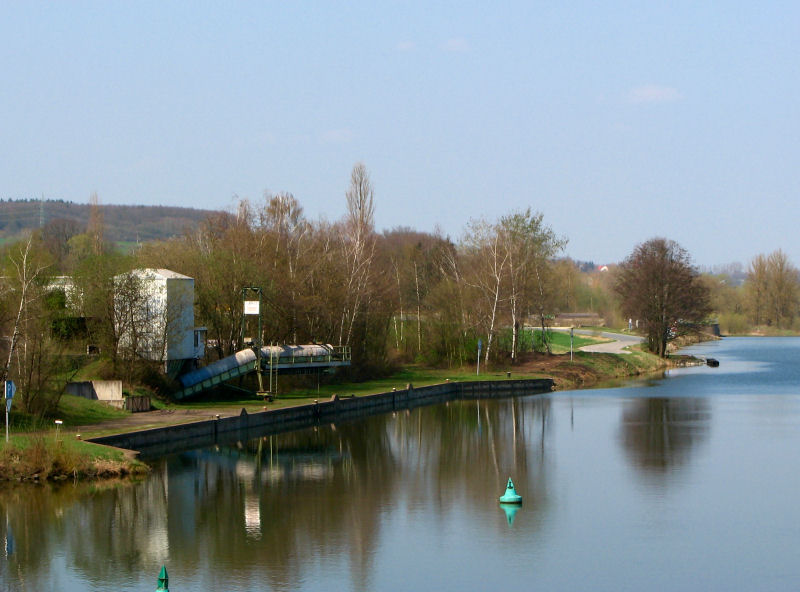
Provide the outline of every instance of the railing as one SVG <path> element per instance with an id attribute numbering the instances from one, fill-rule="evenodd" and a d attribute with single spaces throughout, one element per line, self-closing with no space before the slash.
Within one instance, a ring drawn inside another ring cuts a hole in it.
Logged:
<path id="1" fill-rule="evenodd" d="M 288 365 L 329 364 L 345 364 L 351 362 L 351 350 L 350 346 L 331 346 L 330 353 L 323 355 L 297 355 L 293 352 L 291 356 L 280 355 L 278 351 L 272 352 L 267 356 L 261 358 L 263 367 Z"/>
<path id="2" fill-rule="evenodd" d="M 270 373 L 270 384 L 272 380 L 272 373 L 282 370 L 288 370 L 294 367 L 300 371 L 304 368 L 348 366 L 351 361 L 351 348 L 347 346 L 330 346 L 327 353 L 323 355 L 294 355 L 287 355 L 280 350 L 273 350 L 267 355 L 261 355 L 261 369 Z M 256 361 L 252 360 L 203 379 L 199 382 L 174 393 L 175 398 L 180 399 L 188 397 L 238 377 L 258 370 L 258 365 Z"/>

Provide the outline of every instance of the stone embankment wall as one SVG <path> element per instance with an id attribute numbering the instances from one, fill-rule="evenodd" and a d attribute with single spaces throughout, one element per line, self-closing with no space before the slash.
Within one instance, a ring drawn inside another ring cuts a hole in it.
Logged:
<path id="1" fill-rule="evenodd" d="M 496 398 L 550 392 L 553 387 L 553 379 L 524 379 L 517 380 L 447 383 L 417 388 L 410 385 L 405 389 L 365 396 L 340 398 L 335 395 L 329 400 L 300 406 L 249 414 L 243 409 L 239 416 L 228 417 L 110 436 L 95 438 L 90 441 L 100 444 L 141 451 L 145 456 L 157 456 L 172 452 L 230 442 L 242 441 L 265 435 L 301 429 L 322 423 L 328 423 L 444 402 L 450 400 Z"/>

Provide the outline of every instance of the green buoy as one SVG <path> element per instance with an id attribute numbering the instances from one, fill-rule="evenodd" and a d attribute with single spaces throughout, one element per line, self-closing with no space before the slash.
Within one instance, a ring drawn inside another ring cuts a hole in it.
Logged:
<path id="1" fill-rule="evenodd" d="M 155 592 L 168 592 L 168 577 L 166 568 L 163 564 L 158 578 L 158 587 Z"/>
<path id="2" fill-rule="evenodd" d="M 522 504 L 522 497 L 516 493 L 511 477 L 508 479 L 507 488 L 505 494 L 498 499 L 501 504 Z"/>

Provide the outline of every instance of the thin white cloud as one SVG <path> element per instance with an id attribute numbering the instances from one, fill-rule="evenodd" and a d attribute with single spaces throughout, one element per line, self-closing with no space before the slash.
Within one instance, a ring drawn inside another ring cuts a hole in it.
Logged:
<path id="1" fill-rule="evenodd" d="M 343 128 L 339 129 L 334 129 L 328 130 L 322 133 L 320 138 L 323 143 L 330 144 L 342 144 L 351 142 L 354 138 L 354 132 L 347 128 Z"/>
<path id="2" fill-rule="evenodd" d="M 401 52 L 408 52 L 412 51 L 416 49 L 416 44 L 412 41 L 401 41 L 396 44 L 395 49 Z"/>
<path id="3" fill-rule="evenodd" d="M 683 95 L 676 89 L 672 87 L 656 85 L 650 84 L 637 87 L 631 90 L 628 94 L 628 101 L 635 104 L 656 103 L 667 103 L 679 101 L 683 99 Z"/>
<path id="4" fill-rule="evenodd" d="M 464 38 L 451 38 L 444 42 L 442 46 L 443 51 L 450 52 L 465 52 L 469 50 L 469 46 L 467 42 Z"/>

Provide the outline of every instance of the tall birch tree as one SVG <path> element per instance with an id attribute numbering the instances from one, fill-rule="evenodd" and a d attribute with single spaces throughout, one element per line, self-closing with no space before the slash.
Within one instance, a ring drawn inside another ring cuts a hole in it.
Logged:
<path id="1" fill-rule="evenodd" d="M 350 345 L 355 322 L 366 297 L 375 251 L 374 212 L 374 190 L 365 165 L 359 162 L 352 168 L 350 186 L 346 193 L 347 211 L 343 226 L 341 240 L 342 251 L 346 267 L 345 284 L 346 288 L 339 333 L 339 345 Z"/>

